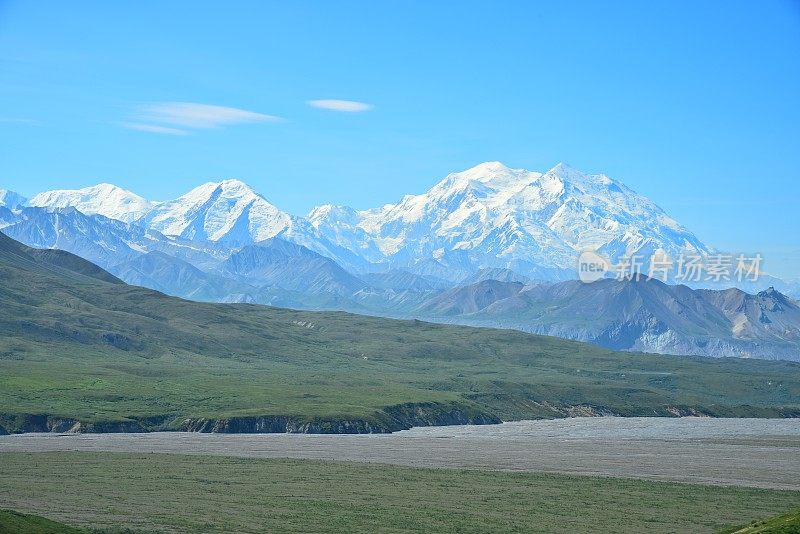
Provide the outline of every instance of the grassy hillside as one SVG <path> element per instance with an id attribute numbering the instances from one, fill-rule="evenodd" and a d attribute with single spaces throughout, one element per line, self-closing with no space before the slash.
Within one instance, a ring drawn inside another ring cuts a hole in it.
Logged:
<path id="1" fill-rule="evenodd" d="M 6 510 L 0 510 L 0 534 L 87 534 L 86 530 L 78 529 L 34 515 L 24 514 L 18 512 Z"/>
<path id="2" fill-rule="evenodd" d="M 794 511 L 789 513 L 763 520 L 755 521 L 747 526 L 728 529 L 721 531 L 725 534 L 800 534 L 800 511 Z"/>
<path id="3" fill-rule="evenodd" d="M 248 459 L 218 457 L 147 454 L 71 453 L 0 453 L 0 507 L 30 510 L 73 524 L 97 529 L 126 528 L 140 532 L 411 532 L 714 532 L 726 527 L 785 512 L 797 506 L 800 495 L 796 492 L 681 484 L 598 477 L 415 468 L 313 461 Z"/>
<path id="4" fill-rule="evenodd" d="M 302 312 L 251 305 L 208 304 L 185 301 L 141 288 L 116 283 L 65 252 L 61 261 L 48 254 L 45 261 L 26 252 L 25 248 L 0 233 L 0 425 L 9 431 L 52 427 L 56 418 L 70 418 L 94 425 L 94 430 L 114 430 L 113 422 L 128 421 L 135 424 L 126 428 L 181 428 L 187 418 L 216 419 L 247 416 L 285 416 L 296 422 L 315 422 L 317 431 L 347 431 L 334 425 L 352 421 L 349 431 L 388 430 L 412 424 L 558 416 L 601 409 L 625 415 L 669 415 L 694 408 L 715 415 L 796 415 L 800 413 L 800 365 L 786 362 L 717 360 L 612 352 L 589 345 L 510 331 L 451 326 L 352 315 L 338 312 Z"/>

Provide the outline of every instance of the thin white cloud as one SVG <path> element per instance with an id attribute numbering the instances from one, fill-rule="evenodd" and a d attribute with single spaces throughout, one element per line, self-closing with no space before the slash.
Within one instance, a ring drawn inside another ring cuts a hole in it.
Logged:
<path id="1" fill-rule="evenodd" d="M 362 112 L 371 110 L 374 106 L 366 103 L 355 101 L 331 99 L 323 99 L 321 100 L 310 100 L 306 103 L 312 107 L 341 112 Z"/>
<path id="2" fill-rule="evenodd" d="M 7 123 L 30 124 L 37 124 L 37 121 L 31 119 L 19 117 L 0 117 L 0 123 Z"/>
<path id="3" fill-rule="evenodd" d="M 171 135 L 186 135 L 189 133 L 185 130 L 158 125 L 129 122 L 124 122 L 120 124 L 125 128 L 139 131 Z"/>
<path id="4" fill-rule="evenodd" d="M 144 123 L 152 123 L 168 125 L 170 127 L 195 128 L 215 128 L 238 124 L 264 122 L 276 122 L 282 120 L 278 117 L 236 108 L 222 106 L 185 102 L 162 102 L 148 104 L 140 108 L 136 118 Z"/>

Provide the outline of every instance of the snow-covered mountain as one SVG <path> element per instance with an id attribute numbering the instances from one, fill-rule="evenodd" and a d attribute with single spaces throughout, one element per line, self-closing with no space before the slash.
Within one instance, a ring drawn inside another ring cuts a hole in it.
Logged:
<path id="1" fill-rule="evenodd" d="M 108 183 L 104 183 L 93 186 L 74 190 L 54 190 L 40 193 L 33 197 L 27 204 L 32 207 L 61 208 L 72 207 L 86 215 L 99 215 L 129 223 L 138 219 L 153 208 L 156 203 L 147 200 L 129 191 Z"/>
<path id="2" fill-rule="evenodd" d="M 77 255 L 107 269 L 117 264 L 132 260 L 150 251 L 160 251 L 189 262 L 200 268 L 205 268 L 227 257 L 226 250 L 221 250 L 212 243 L 191 241 L 165 236 L 151 229 L 99 215 L 87 215 L 74 208 L 54 208 L 28 207 L 13 211 L 0 207 L 0 223 L 5 213 L 8 220 L 2 224 L 2 232 L 32 247 L 64 250 Z"/>
<path id="3" fill-rule="evenodd" d="M 348 296 L 367 286 L 364 282 L 344 269 L 334 261 L 302 246 L 277 238 L 261 241 L 258 245 L 246 246 L 234 253 L 217 268 L 219 273 L 233 279 L 259 287 L 268 287 L 313 294 L 324 293 Z"/>
<path id="4" fill-rule="evenodd" d="M 508 268 L 535 278 L 559 278 L 559 271 L 573 271 L 577 255 L 584 250 L 598 250 L 609 255 L 612 260 L 638 252 L 648 255 L 660 249 L 673 256 L 681 252 L 708 252 L 709 248 L 651 201 L 605 175 L 585 174 L 562 163 L 544 173 L 509 168 L 498 162 L 487 162 L 462 172 L 450 174 L 424 194 L 406 196 L 399 203 L 359 212 L 342 207 L 322 206 L 314 209 L 307 218 L 320 235 L 349 250 L 360 253 L 374 263 L 387 262 L 394 266 L 435 259 L 446 267 L 475 271 L 481 268 Z"/>
<path id="5" fill-rule="evenodd" d="M 574 279 L 576 259 L 583 250 L 595 250 L 608 255 L 613 263 L 636 252 L 643 260 L 658 250 L 675 259 L 682 252 L 708 254 L 712 250 L 650 200 L 605 175 L 584 173 L 561 163 L 544 173 L 510 168 L 498 162 L 488 162 L 447 176 L 423 194 L 407 195 L 396 203 L 361 211 L 344 206 L 323 205 L 313 209 L 305 218 L 285 213 L 245 183 L 234 179 L 206 183 L 171 201 L 153 202 L 107 183 L 79 190 L 50 191 L 36 195 L 28 204 L 50 210 L 72 207 L 84 214 L 100 215 L 158 233 L 162 236 L 213 248 L 213 257 L 227 256 L 244 247 L 277 237 L 303 246 L 332 260 L 355 275 L 396 271 L 458 283 L 480 272 L 512 271 L 523 279 L 550 281 Z M 24 199 L 9 191 L 0 193 L 0 227 L 12 225 Z M 794 289 L 775 279 L 767 283 L 795 295 Z"/>
<path id="6" fill-rule="evenodd" d="M 5 207 L 9 209 L 13 209 L 23 205 L 27 202 L 26 198 L 13 191 L 8 190 L 4 189 L 0 189 L 0 207 Z"/>
<path id="7" fill-rule="evenodd" d="M 157 204 L 112 186 L 39 194 L 32 202 L 43 207 L 26 207 L 21 196 L 4 192 L 0 212 L 1 231 L 31 246 L 67 250 L 104 267 L 126 281 L 195 300 L 256 303 L 304 309 L 332 309 L 380 315 L 513 328 L 583 340 L 618 349 L 718 356 L 745 356 L 796 359 L 800 338 L 799 304 L 773 292 L 749 296 L 737 290 L 703 291 L 651 282 L 605 280 L 589 285 L 575 280 L 574 260 L 585 247 L 607 252 L 615 259 L 635 251 L 706 252 L 710 249 L 649 200 L 603 175 L 586 175 L 561 164 L 543 174 L 489 163 L 447 177 L 428 191 L 376 209 L 360 211 L 345 207 L 321 206 L 305 218 L 284 213 L 247 185 L 236 180 L 205 184 L 175 200 Z M 91 197 L 86 191 L 96 191 L 106 202 Z"/>
<path id="8" fill-rule="evenodd" d="M 187 239 L 215 242 L 221 245 L 236 248 L 262 242 L 277 237 L 291 241 L 338 262 L 341 266 L 354 271 L 362 270 L 368 264 L 361 256 L 331 243 L 313 229 L 305 218 L 293 216 L 279 209 L 245 183 L 234 179 L 206 183 L 174 200 L 161 203 L 155 206 L 138 221 L 140 225 L 157 231 L 165 235 Z"/>
<path id="9" fill-rule="evenodd" d="M 245 244 L 270 239 L 292 227 L 292 217 L 276 207 L 246 184 L 237 180 L 226 180 L 218 183 L 210 182 L 197 187 L 179 198 L 157 205 L 144 216 L 141 223 L 166 235 L 177 236 L 192 239 L 233 242 Z"/>
<path id="10" fill-rule="evenodd" d="M 681 252 L 709 252 L 708 247 L 648 199 L 603 174 L 586 174 L 561 163 L 544 173 L 509 168 L 498 162 L 489 162 L 449 175 L 424 194 L 406 196 L 398 203 L 359 212 L 349 207 L 325 205 L 316 208 L 305 218 L 292 216 L 280 210 L 248 185 L 235 179 L 203 184 L 175 200 L 155 203 L 107 183 L 83 189 L 50 191 L 36 195 L 28 205 L 52 208 L 73 207 L 86 214 L 98 214 L 125 222 L 134 222 L 168 236 L 245 246 L 278 236 L 331 258 L 352 271 L 363 272 L 398 269 L 421 275 L 431 275 L 456 281 L 481 269 L 506 268 L 531 278 L 555 280 L 573 277 L 576 258 L 582 250 L 599 250 L 614 260 L 638 251 L 646 258 L 659 249 L 674 257 Z"/>

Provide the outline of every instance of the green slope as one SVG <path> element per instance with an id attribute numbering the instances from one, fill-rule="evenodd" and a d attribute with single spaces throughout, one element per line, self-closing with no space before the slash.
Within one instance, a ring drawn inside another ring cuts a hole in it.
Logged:
<path id="1" fill-rule="evenodd" d="M 714 415 L 786 416 L 800 414 L 800 365 L 795 363 L 740 360 L 725 361 L 613 352 L 590 345 L 508 331 L 382 319 L 335 312 L 303 312 L 249 305 L 226 305 L 189 302 L 141 288 L 119 284 L 72 255 L 56 263 L 27 253 L 25 247 L 0 234 L 0 425 L 8 431 L 65 429 L 78 420 L 95 430 L 194 428 L 240 431 L 290 426 L 293 430 L 336 431 L 390 430 L 418 424 L 544 417 L 603 410 L 625 415 L 667 415 L 695 409 Z M 225 417 L 272 416 L 259 422 Z M 217 419 L 213 425 L 197 418 Z"/>
<path id="2" fill-rule="evenodd" d="M 0 510 L 0 534 L 87 534 L 86 530 L 78 529 L 34 515 L 24 514 L 18 512 L 6 510 Z"/>
<path id="3" fill-rule="evenodd" d="M 749 525 L 742 527 L 737 527 L 721 531 L 725 534 L 800 534 L 800 510 L 763 520 L 754 522 Z"/>

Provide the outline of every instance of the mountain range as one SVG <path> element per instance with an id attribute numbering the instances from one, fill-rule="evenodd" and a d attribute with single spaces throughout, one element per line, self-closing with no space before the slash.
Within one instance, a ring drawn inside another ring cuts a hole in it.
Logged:
<path id="1" fill-rule="evenodd" d="M 561 163 L 544 173 L 509 168 L 496 161 L 448 175 L 423 195 L 407 195 L 397 203 L 360 211 L 344 206 L 322 205 L 301 218 L 282 211 L 238 179 L 206 183 L 172 201 L 154 202 L 110 184 L 40 193 L 29 200 L 11 191 L 0 190 L 0 227 L 4 233 L 30 246 L 65 250 L 92 261 L 127 282 L 193 300 L 256 303 L 307 309 L 328 309 L 397 317 L 420 317 L 439 321 L 505 327 L 596 343 L 610 348 L 694 355 L 800 359 L 800 315 L 793 297 L 800 296 L 800 286 L 767 276 L 742 285 L 749 293 L 720 285 L 704 290 L 702 281 L 693 288 L 654 281 L 604 279 L 590 285 L 576 281 L 575 261 L 582 251 L 593 250 L 615 262 L 631 254 L 706 255 L 716 252 L 645 197 L 603 174 L 586 174 Z"/>
<path id="2" fill-rule="evenodd" d="M 100 215 L 178 238 L 242 246 L 278 237 L 303 245 L 357 271 L 400 268 L 421 274 L 442 274 L 454 281 L 481 268 L 509 268 L 531 278 L 553 279 L 572 278 L 577 254 L 589 248 L 609 255 L 612 260 L 627 254 L 660 250 L 675 255 L 681 252 L 707 253 L 711 249 L 646 198 L 604 175 L 584 174 L 562 163 L 544 173 L 509 168 L 497 162 L 487 162 L 462 172 L 450 174 L 424 194 L 405 196 L 400 202 L 361 212 L 345 206 L 322 205 L 313 209 L 306 218 L 286 214 L 244 183 L 237 180 L 206 183 L 172 201 L 152 202 L 108 183 L 77 190 L 60 190 L 38 193 L 29 202 L 8 191 L 0 202 L 8 207 L 74 208 L 86 215 Z"/>
<path id="3" fill-rule="evenodd" d="M 724 290 L 696 290 L 683 285 L 669 285 L 657 280 L 642 277 L 623 280 L 606 279 L 587 284 L 576 281 L 529 285 L 491 280 L 454 288 L 425 302 L 420 310 L 441 323 L 448 321 L 479 326 L 498 326 L 594 343 L 608 348 L 662 353 L 713 356 L 730 355 L 768 359 L 800 360 L 800 304 L 772 288 L 753 295 L 735 288 Z"/>
<path id="4" fill-rule="evenodd" d="M 800 366 L 791 362 L 731 359 L 724 361 L 613 351 L 583 343 L 513 331 L 364 316 L 340 312 L 300 311 L 255 305 L 194 302 L 129 285 L 82 258 L 61 250 L 31 248 L 0 233 L 0 432 L 136 432 L 158 430 L 243 433 L 288 432 L 339 433 L 389 432 L 425 425 L 497 423 L 501 421 L 581 415 L 658 416 L 698 415 L 752 417 L 798 417 Z M 280 244 L 279 250 L 294 255 L 292 245 Z"/>

